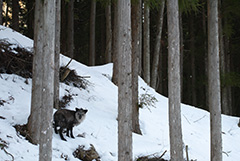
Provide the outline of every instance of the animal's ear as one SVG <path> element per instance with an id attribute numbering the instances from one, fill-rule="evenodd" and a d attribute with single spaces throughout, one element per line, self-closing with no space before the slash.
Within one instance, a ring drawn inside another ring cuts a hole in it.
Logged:
<path id="1" fill-rule="evenodd" d="M 84 110 L 85 113 L 89 112 L 87 111 L 89 110 Z"/>
<path id="2" fill-rule="evenodd" d="M 77 111 L 81 110 L 80 109 L 76 107 L 75 110 Z"/>

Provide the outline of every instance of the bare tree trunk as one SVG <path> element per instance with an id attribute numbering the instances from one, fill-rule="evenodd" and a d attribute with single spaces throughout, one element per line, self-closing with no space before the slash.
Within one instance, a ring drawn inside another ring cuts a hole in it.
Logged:
<path id="1" fill-rule="evenodd" d="M 140 27 L 142 18 L 141 17 L 142 8 L 141 7 L 142 0 L 139 0 L 133 4 L 132 7 L 131 20 L 133 21 L 131 22 L 132 28 L 132 93 L 133 99 L 132 97 L 133 104 L 132 102 L 133 107 L 132 112 L 132 131 L 138 134 L 142 134 L 141 133 L 139 122 L 139 115 L 138 96 L 138 87 L 139 61 L 139 57 L 141 50 L 140 42 L 141 36 L 140 38 L 141 32 Z"/>
<path id="2" fill-rule="evenodd" d="M 13 0 L 12 3 L 13 8 L 12 9 L 12 27 L 15 31 L 19 31 L 19 0 Z"/>
<path id="3" fill-rule="evenodd" d="M 106 45 L 105 58 L 105 62 L 108 63 L 112 62 L 112 27 L 111 22 L 112 24 L 111 15 L 111 3 L 109 3 L 106 8 L 105 10 L 106 22 Z"/>
<path id="4" fill-rule="evenodd" d="M 39 160 L 44 161 L 51 161 L 52 155 L 52 119 L 53 107 L 54 79 L 54 63 L 55 41 L 55 1 L 46 1 L 36 0 L 35 16 L 34 45 L 33 73 L 32 90 L 32 94 L 31 111 L 30 115 L 28 119 L 28 125 L 27 125 L 32 142 L 36 144 L 39 143 Z"/>
<path id="5" fill-rule="evenodd" d="M 95 27 L 96 11 L 96 1 L 94 0 L 92 0 L 91 4 L 91 8 L 90 23 L 90 41 L 89 48 L 90 46 L 89 51 L 89 64 L 90 66 L 94 66 L 95 64 L 95 56 L 96 58 L 95 53 Z"/>
<path id="6" fill-rule="evenodd" d="M 180 42 L 179 19 L 179 12 L 178 1 L 174 0 L 167 0 L 167 8 L 168 30 L 168 46 L 169 44 L 168 51 L 169 56 L 168 63 L 168 82 L 169 112 L 169 125 L 170 143 L 170 147 L 171 161 L 183 161 L 183 143 L 182 138 L 181 115 L 181 104 L 180 106 L 181 98 L 181 92 L 180 69 Z"/>
<path id="7" fill-rule="evenodd" d="M 219 30 L 219 41 L 220 57 L 220 74 L 224 79 L 224 77 L 226 74 L 226 63 L 224 47 L 223 35 L 222 22 L 222 15 L 223 17 L 221 10 L 221 2 L 222 1 L 218 0 L 218 7 L 219 15 L 220 15 L 218 20 L 219 20 L 218 24 Z M 222 113 L 224 114 L 228 114 L 229 116 L 230 112 L 228 102 L 228 91 L 226 86 L 222 86 L 221 93 L 221 105 Z"/>
<path id="8" fill-rule="evenodd" d="M 181 88 L 181 94 L 182 98 L 181 96 L 181 102 L 184 98 L 184 94 L 186 93 L 184 93 L 183 78 L 183 65 L 184 67 L 183 63 L 184 51 L 183 36 L 183 29 L 182 18 L 182 14 L 180 11 L 179 16 L 179 22 L 180 38 L 180 80 L 181 84 L 180 82 Z"/>
<path id="9" fill-rule="evenodd" d="M 31 140 L 32 144 L 39 144 L 41 120 L 40 115 L 40 114 L 42 106 L 43 98 L 41 93 L 43 88 L 42 83 L 43 74 L 42 70 L 43 60 L 42 58 L 44 53 L 43 52 L 43 42 L 38 41 L 43 39 L 43 28 L 40 28 L 40 26 L 43 26 L 43 18 L 42 14 L 43 10 L 42 4 L 40 0 L 36 0 L 35 14 L 34 31 L 34 55 L 33 59 L 32 80 L 32 85 L 31 106 L 31 110 L 29 118 L 28 116 L 28 121 L 27 126 Z"/>
<path id="10" fill-rule="evenodd" d="M 2 19 L 3 17 L 2 12 L 3 0 L 0 0 L 0 24 L 1 26 L 3 22 Z"/>
<path id="11" fill-rule="evenodd" d="M 191 93 L 188 94 L 191 94 L 192 105 L 195 105 L 195 107 L 197 103 L 196 100 L 196 85 L 195 87 L 196 82 L 195 65 L 195 45 L 194 28 L 194 17 L 192 13 L 190 16 L 190 45 L 191 61 Z"/>
<path id="12" fill-rule="evenodd" d="M 27 29 L 28 31 L 27 36 L 32 39 L 33 39 L 34 33 L 34 3 L 35 5 L 34 0 L 27 0 L 26 3 L 27 13 L 28 11 L 27 20 Z"/>
<path id="13" fill-rule="evenodd" d="M 117 52 L 119 55 L 118 60 L 119 58 L 118 89 L 118 161 L 132 161 L 132 104 L 132 72 L 131 65 L 132 67 L 131 58 L 131 52 L 132 54 L 131 47 L 131 0 L 119 0 L 118 3 L 118 13 L 119 17 L 118 21 L 118 34 L 119 40 L 117 46 Z"/>
<path id="14" fill-rule="evenodd" d="M 54 87 L 54 107 L 55 109 L 59 109 L 59 74 L 60 62 L 59 58 L 60 54 L 60 41 L 61 25 L 61 0 L 56 0 L 56 15 L 55 32 L 55 64 Z"/>
<path id="15" fill-rule="evenodd" d="M 118 57 L 117 46 L 119 39 L 117 33 L 118 35 L 118 22 L 119 24 L 118 20 L 119 16 L 118 15 L 118 7 L 116 2 L 114 5 L 114 22 L 113 37 L 113 71 L 112 82 L 116 85 L 118 85 L 118 75 L 119 71 L 118 66 Z"/>
<path id="16" fill-rule="evenodd" d="M 161 44 L 161 39 L 163 23 L 164 12 L 165 4 L 165 0 L 162 0 L 161 5 L 159 11 L 159 13 L 158 17 L 159 15 L 157 30 L 156 38 L 155 43 L 154 53 L 153 58 L 151 78 L 151 87 L 154 87 L 152 88 L 157 89 L 157 79 L 159 68 L 159 60 Z"/>
<path id="17" fill-rule="evenodd" d="M 42 1 L 43 0 L 39 0 L 42 5 L 43 6 L 39 5 L 43 8 L 43 33 L 39 33 L 44 35 L 42 40 L 39 41 L 43 43 L 43 53 L 42 57 L 43 61 L 42 67 L 41 69 L 43 73 L 43 77 L 41 78 L 42 86 L 44 88 L 40 89 L 42 92 L 42 101 L 43 99 L 40 115 L 41 124 L 40 128 L 39 151 L 39 160 L 42 161 L 51 161 L 52 159 L 52 118 L 54 99 L 54 81 L 55 63 L 54 59 L 55 53 L 55 20 L 56 4 L 55 0 L 49 1 L 44 1 L 44 5 Z"/>
<path id="18" fill-rule="evenodd" d="M 204 43 L 204 50 L 205 54 L 204 52 L 205 58 L 205 74 L 208 75 L 208 59 L 207 44 L 207 39 L 203 39 L 205 40 Z M 202 14 L 203 22 L 202 20 L 203 24 L 203 32 L 205 37 L 207 37 L 207 32 L 206 17 L 207 17 L 205 13 L 206 11 L 204 6 L 202 10 Z M 205 91 L 206 99 L 205 97 L 206 105 L 206 110 L 210 109 L 209 108 L 209 105 L 208 100 L 209 102 L 208 97 L 209 99 L 208 90 L 208 84 L 206 84 L 205 89 L 206 93 Z"/>
<path id="19" fill-rule="evenodd" d="M 146 0 L 144 0 L 144 22 L 143 29 L 144 27 L 143 36 L 144 34 L 143 41 L 143 72 L 143 77 L 145 81 L 149 86 L 150 84 L 150 10 L 148 4 L 147 6 Z"/>
<path id="20" fill-rule="evenodd" d="M 208 77 L 209 91 L 209 101 L 210 117 L 211 139 L 211 161 L 222 161 L 222 141 L 221 120 L 221 98 L 220 87 L 219 56 L 219 41 L 218 37 L 219 33 L 218 26 L 218 1 L 216 0 L 208 0 L 208 54 L 208 63 L 209 71 Z"/>
<path id="21" fill-rule="evenodd" d="M 67 36 L 67 55 L 72 58 L 74 57 L 74 0 L 69 0 L 68 5 L 68 18 L 67 33 L 68 33 Z"/>

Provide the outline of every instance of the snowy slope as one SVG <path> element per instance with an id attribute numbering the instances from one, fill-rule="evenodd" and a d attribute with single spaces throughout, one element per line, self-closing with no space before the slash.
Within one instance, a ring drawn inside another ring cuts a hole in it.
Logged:
<path id="1" fill-rule="evenodd" d="M 76 107 L 82 107 L 89 110 L 85 121 L 73 130 L 74 135 L 82 134 L 86 137 L 75 137 L 75 139 L 65 137 L 67 142 L 62 141 L 57 134 L 53 133 L 53 161 L 62 161 L 64 156 L 71 161 L 78 160 L 71 155 L 75 149 L 80 145 L 85 145 L 86 148 L 93 144 L 100 156 L 102 161 L 117 161 L 117 88 L 109 79 L 112 74 L 112 64 L 107 64 L 102 66 L 90 67 L 86 66 L 75 61 L 71 61 L 70 68 L 75 69 L 78 75 L 91 77 L 86 79 L 91 83 L 86 90 L 80 89 L 60 83 L 60 98 L 67 93 L 66 89 L 72 94 L 74 99 L 67 108 L 72 109 Z M 34 161 L 38 159 L 38 146 L 31 144 L 20 135 L 16 133 L 13 125 L 26 123 L 30 112 L 31 96 L 31 79 L 28 80 L 28 84 L 25 83 L 26 79 L 16 75 L 0 74 L 0 100 L 7 101 L 0 106 L 0 116 L 7 119 L 0 119 L 0 145 L 4 140 L 7 145 L 4 149 L 12 155 L 15 161 Z M 169 141 L 168 118 L 168 99 L 157 93 L 151 88 L 139 77 L 139 95 L 146 93 L 150 94 L 158 100 L 154 107 L 146 107 L 140 110 L 140 124 L 143 135 L 139 135 L 133 134 L 133 150 L 134 158 L 145 155 L 160 155 L 167 149 L 167 153 L 162 157 L 169 160 Z M 189 151 L 189 158 L 199 161 L 208 161 L 210 157 L 210 130 L 209 113 L 205 111 L 186 105 L 182 104 L 182 121 L 184 146 L 188 145 Z M 240 151 L 239 147 L 240 135 L 240 129 L 237 125 L 239 118 L 226 116 L 222 115 L 223 159 L 225 161 L 236 161 L 240 160 Z M 0 39 L 4 39 L 22 47 L 27 47 L 30 51 L 33 44 L 31 40 L 22 35 L 7 28 L 0 26 Z M 10 160 L 13 158 L 2 149 L 0 149 L 0 161 Z M 69 61 L 69 57 L 61 56 L 61 64 L 64 65 Z"/>

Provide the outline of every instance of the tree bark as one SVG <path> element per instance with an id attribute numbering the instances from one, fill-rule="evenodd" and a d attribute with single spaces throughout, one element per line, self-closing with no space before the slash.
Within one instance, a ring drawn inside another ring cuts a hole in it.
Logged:
<path id="1" fill-rule="evenodd" d="M 106 45 L 105 58 L 105 62 L 108 63 L 112 62 L 112 27 L 111 22 L 112 24 L 111 15 L 111 4 L 112 3 L 108 4 L 105 10 L 106 22 Z"/>
<path id="2" fill-rule="evenodd" d="M 184 93 L 183 78 L 183 68 L 184 64 L 183 60 L 184 54 L 184 50 L 183 35 L 183 25 L 182 14 L 180 11 L 179 16 L 179 22 L 180 38 L 180 77 L 181 93 L 181 100 L 182 102 L 184 98 L 184 94 L 186 93 Z"/>
<path id="3" fill-rule="evenodd" d="M 36 0 L 27 0 L 26 3 L 27 13 L 28 11 L 27 20 L 27 31 L 28 29 L 27 36 L 32 39 L 33 39 L 34 35 L 34 1 Z"/>
<path id="4" fill-rule="evenodd" d="M 141 39 L 140 34 L 141 36 L 140 24 L 141 26 L 141 15 L 142 10 L 141 6 L 142 0 L 137 0 L 139 1 L 135 2 L 134 3 L 132 6 L 131 18 L 132 22 L 131 21 L 132 29 L 132 97 L 133 95 L 132 102 L 133 100 L 132 106 L 133 104 L 132 111 L 132 131 L 138 134 L 142 134 L 141 133 L 139 122 L 139 115 L 138 96 L 138 87 L 139 61 L 139 56 L 141 52 L 141 48 L 140 43 Z"/>
<path id="5" fill-rule="evenodd" d="M 90 23 L 90 41 L 89 48 L 90 46 L 89 51 L 89 64 L 90 66 L 94 66 L 95 64 L 95 56 L 96 58 L 95 53 L 95 26 L 96 22 L 95 24 L 96 16 L 96 1 L 94 0 L 92 0 L 91 4 L 91 8 Z"/>
<path id="6" fill-rule="evenodd" d="M 59 77 L 60 61 L 60 57 L 59 59 L 60 53 L 60 42 L 61 24 L 61 0 L 56 0 L 56 12 L 55 35 L 55 64 L 54 87 L 54 107 L 55 109 L 59 109 Z"/>
<path id="7" fill-rule="evenodd" d="M 188 94 L 191 94 L 191 100 L 192 105 L 197 105 L 196 98 L 196 88 L 195 83 L 196 85 L 196 80 L 195 63 L 195 41 L 194 28 L 195 30 L 194 25 L 194 16 L 192 13 L 190 16 L 190 46 L 191 62 L 191 78 L 190 76 L 191 80 L 191 93 Z"/>
<path id="8" fill-rule="evenodd" d="M 146 0 L 144 0 L 144 20 L 143 29 L 144 27 L 143 36 L 144 34 L 143 41 L 143 72 L 143 77 L 145 81 L 149 86 L 150 84 L 150 11 L 149 7 L 146 2 Z"/>
<path id="9" fill-rule="evenodd" d="M 131 47 L 131 1 L 129 0 L 120 1 L 118 1 L 118 13 L 119 17 L 118 22 L 118 35 L 119 40 L 117 46 L 117 51 L 119 62 L 118 85 L 118 161 L 132 161 L 132 104 L 132 83 L 131 52 L 132 54 Z"/>
<path id="10" fill-rule="evenodd" d="M 3 0 L 0 0 L 0 24 L 1 26 L 3 22 L 2 19 L 3 18 L 2 11 Z"/>
<path id="11" fill-rule="evenodd" d="M 51 161 L 52 155 L 52 122 L 53 104 L 54 82 L 54 63 L 55 41 L 55 1 L 48 1 L 36 0 L 35 17 L 34 42 L 33 74 L 32 89 L 31 112 L 28 121 L 27 125 L 29 133 L 33 143 L 38 144 L 39 142 L 39 160 L 44 161 Z"/>
<path id="12" fill-rule="evenodd" d="M 167 0 L 167 4 L 168 34 L 168 55 L 169 53 L 168 60 L 168 86 L 169 108 L 169 125 L 170 143 L 170 147 L 171 161 L 183 161 L 183 143 L 182 138 L 181 115 L 181 105 L 180 107 L 181 98 L 180 65 L 180 45 L 179 16 L 179 12 L 178 1 L 174 0 Z"/>
<path id="13" fill-rule="evenodd" d="M 68 5 L 68 17 L 67 32 L 68 33 L 67 36 L 67 56 L 70 56 L 68 57 L 73 58 L 74 56 L 74 0 L 69 0 Z"/>
<path id="14" fill-rule="evenodd" d="M 112 82 L 116 85 L 118 85 L 118 75 L 119 71 L 118 66 L 118 55 L 117 46 L 119 39 L 117 33 L 118 35 L 118 22 L 119 24 L 118 20 L 119 16 L 118 15 L 118 6 L 117 1 L 114 5 L 114 22 L 113 37 L 113 71 Z"/>
<path id="15" fill-rule="evenodd" d="M 13 8 L 12 9 L 12 27 L 15 31 L 19 31 L 19 0 L 13 0 L 12 3 Z"/>
<path id="16" fill-rule="evenodd" d="M 221 117 L 221 102 L 220 83 L 219 50 L 219 41 L 218 37 L 219 33 L 218 26 L 218 1 L 216 0 L 209 0 L 207 1 L 208 7 L 208 68 L 209 72 L 208 76 L 209 92 L 209 101 L 210 117 L 211 139 L 211 161 L 222 161 L 222 144 Z"/>
<path id="17" fill-rule="evenodd" d="M 157 89 L 157 80 L 159 68 L 159 61 L 160 53 L 161 43 L 161 39 L 163 23 L 164 12 L 165 4 L 165 0 L 162 0 L 161 5 L 159 10 L 159 14 L 158 17 L 159 17 L 158 21 L 156 38 L 155 43 L 154 53 L 153 58 L 151 78 L 151 87 L 153 87 L 156 91 Z"/>

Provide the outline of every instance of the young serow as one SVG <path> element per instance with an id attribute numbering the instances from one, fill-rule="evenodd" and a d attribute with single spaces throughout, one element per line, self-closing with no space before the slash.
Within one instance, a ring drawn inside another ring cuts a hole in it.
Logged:
<path id="1" fill-rule="evenodd" d="M 70 134 L 71 138 L 74 138 L 73 133 L 73 127 L 79 125 L 85 118 L 86 114 L 88 110 L 75 108 L 75 111 L 66 109 L 62 109 L 58 110 L 54 113 L 54 130 L 57 135 L 59 132 L 60 137 L 62 140 L 67 141 L 63 136 L 63 130 L 65 129 L 67 130 L 67 134 L 66 134 L 69 138 L 69 132 L 70 130 Z M 59 130 L 56 128 L 60 127 Z"/>

